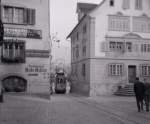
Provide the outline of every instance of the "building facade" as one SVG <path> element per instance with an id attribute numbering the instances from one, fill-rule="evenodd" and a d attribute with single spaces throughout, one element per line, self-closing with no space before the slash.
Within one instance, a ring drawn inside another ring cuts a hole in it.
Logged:
<path id="1" fill-rule="evenodd" d="M 72 90 L 78 91 L 78 92 L 86 94 L 90 96 L 94 95 L 107 94 L 111 94 L 115 91 L 115 87 L 119 84 L 132 84 L 137 76 L 142 80 L 146 78 L 150 80 L 150 21 L 150 0 L 103 0 L 102 2 L 91 9 L 87 9 L 87 4 L 81 7 L 80 5 L 85 3 L 77 3 L 77 13 L 83 16 L 79 15 L 80 18 L 78 23 L 69 35 L 67 36 L 71 38 L 71 52 L 72 78 Z M 86 8 L 88 11 L 84 14 L 82 14 L 86 11 L 82 11 Z"/>
<path id="2" fill-rule="evenodd" d="M 50 75 L 50 58 L 49 35 L 49 0 L 1 0 L 1 18 L 3 23 L 4 31 L 4 39 L 5 40 L 1 41 L 0 50 L 1 59 L 0 64 L 0 79 L 6 91 L 21 91 L 35 93 L 44 93 L 49 92 L 50 85 L 49 81 Z"/>

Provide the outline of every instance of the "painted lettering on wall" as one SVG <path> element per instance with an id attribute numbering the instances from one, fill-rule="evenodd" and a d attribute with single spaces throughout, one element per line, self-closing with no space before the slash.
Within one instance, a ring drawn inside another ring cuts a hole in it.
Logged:
<path id="1" fill-rule="evenodd" d="M 43 72 L 47 72 L 47 70 L 44 65 L 33 65 L 29 64 L 25 69 L 25 72 L 37 72 L 38 73 Z"/>

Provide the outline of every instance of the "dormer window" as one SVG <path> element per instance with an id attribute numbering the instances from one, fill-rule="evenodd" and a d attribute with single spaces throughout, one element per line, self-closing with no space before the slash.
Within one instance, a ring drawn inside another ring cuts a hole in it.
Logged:
<path id="1" fill-rule="evenodd" d="M 114 0 L 110 0 L 110 6 L 114 6 Z"/>
<path id="2" fill-rule="evenodd" d="M 135 9 L 140 10 L 142 9 L 142 0 L 135 0 Z"/>

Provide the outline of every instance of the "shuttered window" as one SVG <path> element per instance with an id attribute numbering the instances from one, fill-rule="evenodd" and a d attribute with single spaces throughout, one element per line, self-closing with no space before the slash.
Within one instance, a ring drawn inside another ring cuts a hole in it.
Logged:
<path id="1" fill-rule="evenodd" d="M 4 23 L 20 24 L 35 25 L 36 15 L 36 13 L 35 9 L 25 8 L 12 7 L 8 6 L 4 6 L 3 11 L 4 11 L 3 20 Z"/>

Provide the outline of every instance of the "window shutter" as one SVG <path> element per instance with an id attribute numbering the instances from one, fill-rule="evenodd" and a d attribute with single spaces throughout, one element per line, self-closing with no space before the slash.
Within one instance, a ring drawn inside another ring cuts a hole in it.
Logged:
<path id="1" fill-rule="evenodd" d="M 32 25 L 36 25 L 35 24 L 36 13 L 35 9 L 30 10 L 32 11 Z"/>
<path id="2" fill-rule="evenodd" d="M 27 9 L 25 7 L 24 11 L 23 22 L 25 24 L 27 24 Z"/>
<path id="3" fill-rule="evenodd" d="M 101 43 L 100 44 L 100 50 L 101 52 L 105 52 L 105 43 L 103 42 Z"/>
<path id="4" fill-rule="evenodd" d="M 134 52 L 138 52 L 139 51 L 138 48 L 138 44 L 133 44 L 133 50 Z"/>
<path id="5" fill-rule="evenodd" d="M 36 15 L 35 17 L 36 14 L 35 9 L 27 9 L 27 23 L 30 25 L 35 25 L 35 21 Z"/>
<path id="6" fill-rule="evenodd" d="M 108 52 L 109 51 L 109 47 L 108 42 L 105 41 L 101 43 L 100 46 L 101 46 L 100 51 L 103 52 Z"/>
<path id="7" fill-rule="evenodd" d="M 31 19 L 30 15 L 31 11 L 30 13 L 30 9 L 27 9 L 27 24 L 31 25 L 29 24 L 31 24 L 30 21 L 31 20 L 30 17 Z"/>

